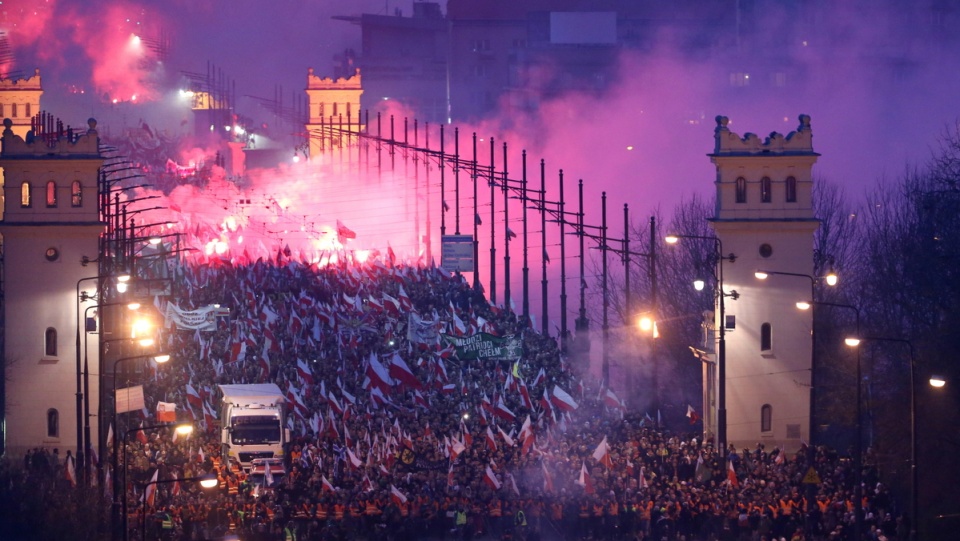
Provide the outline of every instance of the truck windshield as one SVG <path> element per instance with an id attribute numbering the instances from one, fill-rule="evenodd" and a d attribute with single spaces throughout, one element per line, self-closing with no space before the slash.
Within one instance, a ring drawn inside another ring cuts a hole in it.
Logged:
<path id="1" fill-rule="evenodd" d="M 279 443 L 281 431 L 280 422 L 277 417 L 269 416 L 239 416 L 233 418 L 233 425 L 231 433 L 232 443 L 239 445 L 249 445 L 260 444 Z"/>

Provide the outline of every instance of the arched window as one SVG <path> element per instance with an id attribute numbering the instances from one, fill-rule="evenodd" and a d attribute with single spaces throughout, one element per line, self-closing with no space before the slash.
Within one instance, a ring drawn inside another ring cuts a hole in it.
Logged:
<path id="1" fill-rule="evenodd" d="M 786 178 L 785 185 L 785 198 L 786 202 L 797 202 L 797 182 L 795 177 L 791 176 Z"/>
<path id="2" fill-rule="evenodd" d="M 25 115 L 26 117 L 30 117 L 32 116 L 31 111 L 31 105 L 30 103 L 26 103 L 25 106 Z"/>
<path id="3" fill-rule="evenodd" d="M 74 207 L 82 207 L 82 186 L 79 180 L 74 180 L 71 186 L 71 205 Z"/>
<path id="4" fill-rule="evenodd" d="M 25 181 L 21 184 L 21 208 L 28 208 L 32 206 L 32 202 L 31 195 L 32 188 L 29 182 Z"/>
<path id="5" fill-rule="evenodd" d="M 44 355 L 50 357 L 57 357 L 57 332 L 55 328 L 50 327 L 45 330 Z"/>
<path id="6" fill-rule="evenodd" d="M 18 108 L 16 103 L 12 103 L 14 104 L 11 104 L 12 113 L 12 117 L 16 118 L 18 115 Z"/>
<path id="7" fill-rule="evenodd" d="M 46 184 L 46 206 L 49 208 L 53 208 L 57 207 L 57 187 L 55 181 L 48 181 Z"/>
<path id="8" fill-rule="evenodd" d="M 742 177 L 736 178 L 736 203 L 746 203 L 747 199 L 747 192 L 746 188 L 747 186 L 746 179 Z"/>
<path id="9" fill-rule="evenodd" d="M 761 432 L 768 432 L 772 431 L 772 406 L 768 404 L 764 404 L 761 408 Z"/>
<path id="10" fill-rule="evenodd" d="M 768 203 L 772 201 L 771 185 L 771 181 L 769 177 L 763 177 L 761 180 L 761 202 Z"/>
<path id="11" fill-rule="evenodd" d="M 47 438 L 59 438 L 59 413 L 57 409 L 52 408 L 47 410 Z"/>
<path id="12" fill-rule="evenodd" d="M 762 323 L 760 333 L 761 351 L 765 352 L 772 350 L 772 334 L 771 327 L 770 323 Z"/>

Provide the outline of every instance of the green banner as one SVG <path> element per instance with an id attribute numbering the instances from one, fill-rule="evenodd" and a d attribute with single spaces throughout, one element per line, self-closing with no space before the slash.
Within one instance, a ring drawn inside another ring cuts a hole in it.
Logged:
<path id="1" fill-rule="evenodd" d="M 468 337 L 459 337 L 443 334 L 444 343 L 455 347 L 457 358 L 461 360 L 495 360 L 514 361 L 521 357 L 522 351 L 522 341 L 518 336 L 514 335 L 503 337 L 499 337 L 486 333 L 478 333 Z"/>

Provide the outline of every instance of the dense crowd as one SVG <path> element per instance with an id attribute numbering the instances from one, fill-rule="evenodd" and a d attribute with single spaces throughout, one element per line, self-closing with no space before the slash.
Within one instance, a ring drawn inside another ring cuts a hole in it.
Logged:
<path id="1" fill-rule="evenodd" d="M 460 277 L 439 269 L 394 265 L 391 256 L 365 262 L 306 265 L 278 254 L 278 260 L 247 265 L 207 264 L 181 268 L 172 302 L 185 311 L 217 303 L 231 310 L 211 331 L 169 327 L 161 340 L 175 361 L 157 369 L 146 386 L 147 403 L 174 402 L 180 418 L 193 418 L 201 431 L 175 441 L 166 431 L 150 431 L 127 441 L 129 523 L 138 524 L 146 507 L 148 538 L 201 539 L 233 533 L 244 539 L 483 539 L 852 540 L 854 527 L 854 475 L 848 455 L 805 447 L 790 455 L 777 449 L 729 449 L 725 460 L 709 439 L 665 431 L 648 417 L 625 413 L 622 401 L 563 355 L 554 339 L 538 334 L 524 317 L 491 306 Z M 293 436 L 284 473 L 275 487 L 264 487 L 220 459 L 217 384 L 275 382 L 289 398 L 289 426 Z M 864 533 L 867 540 L 906 539 L 906 527 L 885 487 L 869 468 L 864 475 Z M 440 335 L 471 335 L 478 332 L 522 338 L 523 354 L 517 359 L 460 359 Z M 190 477 L 216 471 L 221 485 L 211 493 L 177 483 L 156 485 L 143 506 L 144 487 L 156 480 Z M 136 414 L 123 414 L 128 427 L 137 427 Z M 809 482 L 810 467 L 817 473 L 819 483 Z"/>

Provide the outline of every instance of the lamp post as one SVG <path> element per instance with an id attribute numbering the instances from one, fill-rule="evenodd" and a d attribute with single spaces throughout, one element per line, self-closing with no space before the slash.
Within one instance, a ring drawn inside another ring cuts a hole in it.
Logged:
<path id="1" fill-rule="evenodd" d="M 217 486 L 218 480 L 215 474 L 210 473 L 199 476 L 180 478 L 175 478 L 151 481 L 142 485 L 144 495 L 141 516 L 141 533 L 140 540 L 145 541 L 146 537 L 146 510 L 147 506 L 146 489 L 151 485 L 155 486 L 160 484 L 180 482 L 198 481 L 202 488 L 208 489 Z M 127 533 L 125 529 L 125 540 L 127 537 Z"/>
<path id="2" fill-rule="evenodd" d="M 907 339 L 879 337 L 865 337 L 860 340 L 880 342 L 889 342 L 905 344 L 909 347 L 910 371 L 909 385 L 910 389 L 910 429 L 911 433 L 910 448 L 911 480 L 911 519 L 909 537 L 912 541 L 917 539 L 920 509 L 918 498 L 919 479 L 918 481 L 917 449 L 916 400 L 916 363 L 915 350 L 911 341 Z M 946 381 L 936 377 L 931 377 L 930 384 L 934 387 L 942 387 Z"/>
<path id="3" fill-rule="evenodd" d="M 861 425 L 862 411 L 861 384 L 862 380 L 860 356 L 860 351 L 857 347 L 856 362 L 856 420 L 855 425 L 856 429 L 854 465 L 855 469 L 855 523 L 854 538 L 858 541 L 862 539 L 863 523 L 862 488 L 862 429 Z M 814 305 L 821 306 L 828 306 L 853 310 L 856 315 L 856 337 L 845 338 L 845 344 L 851 347 L 857 346 L 860 341 L 860 312 L 858 308 L 852 305 L 824 302 L 820 301 L 816 302 L 812 301 L 806 302 L 798 302 L 797 307 L 802 310 L 811 309 Z"/>
<path id="4" fill-rule="evenodd" d="M 173 427 L 181 434 L 188 434 L 192 432 L 194 426 L 187 424 L 183 424 L 179 425 L 171 423 L 155 425 L 144 427 L 138 427 L 124 431 L 123 442 L 123 455 L 122 510 L 122 524 L 124 541 L 128 538 L 128 515 L 127 496 L 126 492 L 127 488 L 127 472 L 128 468 L 127 455 L 127 441 L 129 434 L 139 431 L 145 432 L 163 429 Z"/>
<path id="5" fill-rule="evenodd" d="M 113 501 L 113 525 L 119 522 L 116 515 L 119 510 L 120 503 L 118 499 L 118 495 L 125 499 L 125 494 L 126 486 L 124 481 L 123 489 L 122 493 L 120 489 L 120 480 L 117 476 L 118 460 L 118 438 L 114 437 L 112 443 L 112 457 L 111 461 Z M 150 355 L 137 355 L 118 359 L 113 363 L 112 382 L 112 387 L 114 400 L 113 417 L 113 426 L 119 428 L 118 424 L 117 399 L 117 389 L 116 384 L 117 368 L 120 363 L 150 357 Z M 170 356 L 163 354 L 152 356 L 156 362 L 161 363 L 168 361 Z M 125 478 L 127 464 L 124 459 L 124 480 Z M 124 454 L 126 450 L 126 446 L 124 441 Z"/>
<path id="6" fill-rule="evenodd" d="M 816 361 L 817 360 L 815 350 L 816 346 L 815 333 L 815 314 L 811 313 L 811 355 L 810 366 L 811 366 L 809 406 L 809 434 L 811 446 L 815 448 L 817 443 L 816 432 L 816 415 L 815 400 L 817 385 L 816 376 L 817 372 Z M 761 280 L 765 280 L 771 275 L 788 276 L 806 278 L 810 280 L 810 300 L 815 302 L 815 285 L 818 278 L 808 274 L 765 270 L 756 270 L 755 277 Z M 828 285 L 835 286 L 838 282 L 837 275 L 831 270 L 823 278 Z"/>
<path id="7" fill-rule="evenodd" d="M 736 254 L 723 255 L 722 241 L 716 236 L 682 235 L 667 235 L 664 240 L 669 244 L 675 244 L 682 238 L 713 241 L 715 248 L 715 254 L 718 259 L 717 268 L 718 268 L 716 294 L 718 299 L 719 319 L 719 334 L 717 346 L 718 384 L 717 432 L 718 446 L 722 457 L 727 457 L 727 432 L 725 382 L 726 373 L 725 320 L 725 296 L 732 296 L 735 300 L 740 296 L 736 291 L 727 294 L 723 288 L 723 260 L 735 262 Z"/>
<path id="8" fill-rule="evenodd" d="M 84 391 L 82 378 L 83 368 L 81 361 L 81 338 L 80 302 L 93 298 L 82 294 L 79 287 L 83 281 L 98 280 L 101 276 L 92 276 L 78 279 L 76 287 L 76 312 L 77 318 L 75 352 L 76 356 L 76 416 L 77 466 L 80 472 L 81 484 L 86 484 L 87 478 L 85 463 L 85 453 L 88 443 L 84 441 L 83 423 L 84 419 Z"/>

